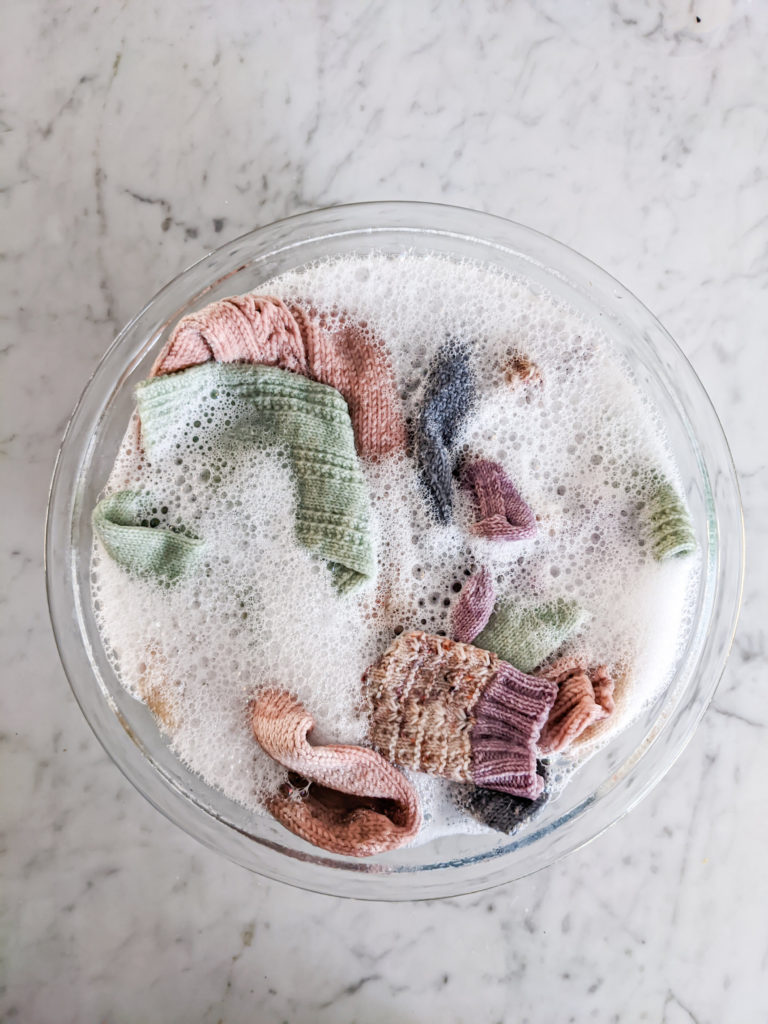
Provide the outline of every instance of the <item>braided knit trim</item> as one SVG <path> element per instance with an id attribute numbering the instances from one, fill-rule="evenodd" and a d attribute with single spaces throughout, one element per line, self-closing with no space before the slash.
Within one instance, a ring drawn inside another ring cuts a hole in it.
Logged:
<path id="1" fill-rule="evenodd" d="M 536 537 L 537 527 L 535 516 L 500 464 L 487 460 L 478 460 L 465 466 L 461 474 L 461 487 L 472 492 L 477 510 L 477 521 L 469 528 L 473 534 L 495 541 L 518 541 Z"/>

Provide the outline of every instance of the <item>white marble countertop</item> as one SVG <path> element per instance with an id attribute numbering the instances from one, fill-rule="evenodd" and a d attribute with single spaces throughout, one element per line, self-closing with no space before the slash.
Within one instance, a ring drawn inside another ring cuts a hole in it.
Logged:
<path id="1" fill-rule="evenodd" d="M 760 1022 L 768 1019 L 766 599 L 766 408 L 768 296 L 768 6 L 739 0 L 543 0 L 524 2 L 237 0 L 72 4 L 57 0 L 12 0 L 4 5 L 0 63 L 1 405 L 4 588 L 0 752 L 0 1021 L 44 1024 L 163 1022 L 489 1022 Z M 380 197 L 460 203 L 514 218 L 559 238 L 608 269 L 653 308 L 687 352 L 719 410 L 742 478 L 750 549 L 744 608 L 735 650 L 713 705 L 688 749 L 658 789 L 606 835 L 554 868 L 484 895 L 417 905 L 369 905 L 310 895 L 250 875 L 197 845 L 154 811 L 111 765 L 76 707 L 59 664 L 48 622 L 42 574 L 42 532 L 47 489 L 59 438 L 81 387 L 120 326 L 167 280 L 210 248 L 260 223 L 317 206 Z"/>

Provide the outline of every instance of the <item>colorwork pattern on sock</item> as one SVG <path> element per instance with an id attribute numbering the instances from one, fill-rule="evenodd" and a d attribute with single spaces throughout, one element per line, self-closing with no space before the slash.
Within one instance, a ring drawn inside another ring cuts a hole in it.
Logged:
<path id="1" fill-rule="evenodd" d="M 342 593 L 375 575 L 375 563 L 369 529 L 369 496 L 355 451 L 353 435 L 346 403 L 335 389 L 277 367 L 208 363 L 170 375 L 153 378 L 137 386 L 137 400 L 143 439 L 150 454 L 172 424 L 205 420 L 206 405 L 214 394 L 217 401 L 228 400 L 232 406 L 226 427 L 215 437 L 218 446 L 279 446 L 286 450 L 297 488 L 296 535 L 301 543 L 327 561 L 338 590 Z"/>
<path id="2" fill-rule="evenodd" d="M 189 534 L 183 526 L 169 527 L 161 522 L 168 510 L 149 495 L 127 490 L 108 495 L 99 502 L 92 513 L 93 529 L 110 558 L 129 572 L 165 583 L 174 583 L 197 558 L 203 546 L 203 541 Z"/>
<path id="3" fill-rule="evenodd" d="M 400 635 L 364 676 L 364 686 L 371 712 L 371 742 L 386 758 L 401 766 L 530 798 L 538 797 L 543 783 L 535 768 L 538 738 L 557 694 L 556 685 L 545 679 L 525 675 L 486 651 L 442 637 L 415 631 Z"/>
<path id="4" fill-rule="evenodd" d="M 469 528 L 473 534 L 494 541 L 518 541 L 536 537 L 537 527 L 535 516 L 500 464 L 487 460 L 477 460 L 466 465 L 461 472 L 461 484 L 463 488 L 472 492 L 477 510 L 477 521 Z"/>
<path id="5" fill-rule="evenodd" d="M 312 717 L 294 697 L 284 691 L 266 690 L 257 695 L 250 707 L 253 735 L 268 755 L 300 777 L 296 784 L 288 783 L 268 801 L 268 809 L 285 828 L 316 846 L 337 854 L 356 857 L 367 857 L 401 847 L 416 837 L 421 823 L 421 814 L 415 790 L 402 773 L 370 748 L 345 745 L 311 745 L 309 739 L 314 723 Z"/>
<path id="6" fill-rule="evenodd" d="M 475 389 L 475 377 L 471 364 L 469 346 L 451 339 L 441 346 L 430 368 L 426 384 L 423 404 L 419 417 L 415 440 L 416 454 L 423 484 L 428 496 L 431 511 L 438 522 L 447 523 L 451 517 L 453 505 L 452 475 L 453 461 L 451 450 L 474 401 Z"/>
<path id="7" fill-rule="evenodd" d="M 614 681 L 603 664 L 590 672 L 572 658 L 563 658 L 542 673 L 558 686 L 558 693 L 546 724 L 542 730 L 539 747 L 542 753 L 556 753 L 573 744 L 591 725 L 608 717 L 614 710 Z"/>
<path id="8" fill-rule="evenodd" d="M 363 324 L 348 322 L 331 327 L 328 320 L 318 321 L 299 306 L 288 307 L 278 298 L 248 294 L 219 300 L 184 318 L 178 323 L 152 371 L 152 376 L 170 373 L 212 360 L 226 363 L 241 362 L 274 366 L 298 373 L 337 389 L 348 403 L 358 452 L 361 457 L 374 458 L 405 449 L 406 433 L 392 366 L 383 343 Z"/>
<path id="9" fill-rule="evenodd" d="M 574 600 L 558 599 L 531 606 L 519 601 L 505 601 L 498 604 L 485 628 L 474 641 L 477 646 L 493 652 L 523 672 L 530 673 L 559 650 L 566 641 L 586 620 L 586 613 Z"/>
<path id="10" fill-rule="evenodd" d="M 492 613 L 495 602 L 495 592 L 491 575 L 487 567 L 481 567 L 464 585 L 452 614 L 451 625 L 451 635 L 454 640 L 464 643 L 472 643 L 477 635 L 484 629 Z"/>

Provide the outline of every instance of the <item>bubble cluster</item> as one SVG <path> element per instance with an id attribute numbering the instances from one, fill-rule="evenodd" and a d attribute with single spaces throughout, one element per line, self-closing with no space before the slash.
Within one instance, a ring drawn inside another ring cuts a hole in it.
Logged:
<path id="1" fill-rule="evenodd" d="M 360 321 L 387 345 L 408 425 L 416 423 L 430 360 L 447 337 L 462 338 L 471 348 L 479 396 L 453 452 L 457 463 L 479 457 L 500 462 L 537 517 L 537 537 L 516 543 L 498 543 L 471 536 L 472 498 L 456 487 L 453 521 L 445 526 L 433 522 L 411 453 L 362 463 L 371 500 L 371 530 L 379 568 L 375 580 L 340 598 L 325 565 L 299 544 L 294 533 L 295 492 L 287 458 L 279 448 L 224 448 L 216 442 L 233 414 L 232 397 L 215 393 L 201 396 L 150 455 L 143 453 L 136 416 L 129 427 L 107 488 L 143 490 L 157 498 L 159 526 L 184 527 L 206 542 L 198 572 L 165 589 L 129 576 L 94 548 L 92 575 L 94 605 L 106 650 L 125 688 L 149 706 L 180 760 L 225 794 L 256 812 L 285 775 L 252 741 L 247 705 L 259 686 L 289 688 L 316 718 L 315 741 L 365 743 L 367 724 L 361 702 L 361 674 L 398 633 L 413 628 L 449 634 L 452 608 L 469 576 L 482 564 L 490 569 L 498 597 L 574 598 L 590 612 L 589 622 L 569 644 L 568 652 L 608 665 L 617 672 L 616 714 L 592 732 L 592 750 L 626 724 L 668 683 L 689 630 L 699 566 L 696 558 L 659 565 L 644 548 L 641 526 L 646 482 L 655 471 L 677 480 L 675 465 L 654 412 L 604 333 L 542 290 L 484 266 L 437 257 L 373 255 L 315 263 L 260 285 L 258 290 L 314 309 L 330 327 L 335 319 Z M 457 813 L 449 782 L 418 779 L 425 814 L 424 839 L 458 830 L 476 832 L 483 827 Z"/>

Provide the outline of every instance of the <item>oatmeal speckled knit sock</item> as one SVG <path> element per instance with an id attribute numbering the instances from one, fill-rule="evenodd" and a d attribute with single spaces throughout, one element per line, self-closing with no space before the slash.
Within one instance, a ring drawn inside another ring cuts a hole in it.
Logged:
<path id="1" fill-rule="evenodd" d="M 563 658 L 541 674 L 558 685 L 557 697 L 541 734 L 540 749 L 543 753 L 557 752 L 572 744 L 583 732 L 596 722 L 608 717 L 614 710 L 614 683 L 605 666 L 599 666 L 590 673 L 573 658 Z"/>
<path id="2" fill-rule="evenodd" d="M 127 490 L 108 495 L 99 502 L 92 513 L 93 529 L 109 556 L 118 564 L 127 570 L 141 576 L 171 583 L 180 577 L 197 557 L 203 545 L 203 541 L 193 536 L 183 527 L 170 528 L 162 524 L 161 519 L 168 511 L 149 495 Z"/>
<path id="3" fill-rule="evenodd" d="M 371 711 L 371 743 L 394 764 L 458 781 L 465 781 L 515 795 L 534 798 L 541 792 L 542 781 L 536 770 L 537 741 L 557 693 L 556 685 L 545 679 L 525 675 L 488 652 L 441 637 L 416 631 L 402 634 L 364 675 L 364 686 Z"/>
<path id="4" fill-rule="evenodd" d="M 429 370 L 422 409 L 419 417 L 416 435 L 416 454 L 423 484 L 429 497 L 431 511 L 439 522 L 446 523 L 450 520 L 453 503 L 451 450 L 474 400 L 475 378 L 471 367 L 469 346 L 451 339 L 441 346 Z"/>
<path id="5" fill-rule="evenodd" d="M 648 542 L 653 556 L 658 561 L 689 555 L 696 549 L 696 540 L 690 515 L 683 500 L 669 481 L 655 475 L 650 488 L 644 517 Z"/>
<path id="6" fill-rule="evenodd" d="M 537 526 L 534 514 L 519 493 L 501 465 L 487 460 L 478 460 L 465 466 L 461 474 L 461 486 L 473 493 L 478 515 L 477 521 L 469 528 L 473 534 L 495 541 L 516 541 L 536 537 Z"/>
<path id="7" fill-rule="evenodd" d="M 347 405 L 335 389 L 277 367 L 240 365 L 208 362 L 171 375 L 155 377 L 137 386 L 137 399 L 142 435 L 150 454 L 171 426 L 205 420 L 206 408 L 213 394 L 219 402 L 226 399 L 232 404 L 227 426 L 216 435 L 216 443 L 234 446 L 278 445 L 286 450 L 297 487 L 296 534 L 301 543 L 327 561 L 338 590 L 344 592 L 375 574 L 375 563 L 369 531 L 369 497 L 356 454 Z"/>
<path id="8" fill-rule="evenodd" d="M 465 583 L 453 612 L 451 622 L 451 635 L 454 640 L 464 643 L 471 643 L 487 624 L 495 603 L 495 593 L 491 575 L 487 568 L 482 567 Z"/>
<path id="9" fill-rule="evenodd" d="M 313 718 L 294 697 L 284 691 L 264 690 L 257 695 L 250 706 L 253 735 L 268 755 L 310 784 L 304 786 L 287 784 L 268 803 L 268 809 L 287 829 L 316 846 L 337 854 L 356 857 L 367 857 L 403 846 L 415 837 L 421 824 L 421 815 L 416 793 L 404 775 L 372 749 L 347 745 L 311 745 L 308 738 L 314 726 Z"/>
<path id="10" fill-rule="evenodd" d="M 405 448 L 405 428 L 392 366 L 383 343 L 362 323 L 346 322 L 330 327 L 328 320 L 318 321 L 298 306 L 287 307 L 280 299 L 249 294 L 219 300 L 182 319 L 177 325 L 153 369 L 153 376 L 170 373 L 212 360 L 225 363 L 242 362 L 275 366 L 296 372 L 337 389 L 348 403 L 358 453 L 363 457 L 375 458 Z"/>
<path id="11" fill-rule="evenodd" d="M 475 639 L 476 646 L 491 651 L 523 672 L 531 672 L 557 651 L 565 642 L 586 620 L 587 614 L 575 601 L 560 598 L 537 605 L 529 605 L 515 601 L 501 602 L 495 609 L 486 627 Z"/>

